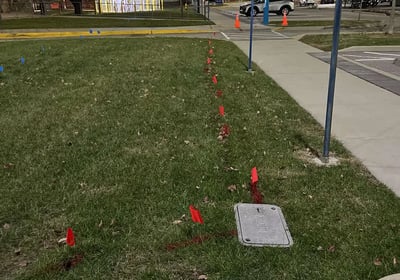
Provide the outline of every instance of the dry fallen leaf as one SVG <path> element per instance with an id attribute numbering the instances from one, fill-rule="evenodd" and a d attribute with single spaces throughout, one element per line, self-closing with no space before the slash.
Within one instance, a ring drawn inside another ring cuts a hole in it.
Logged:
<path id="1" fill-rule="evenodd" d="M 176 225 L 180 224 L 184 221 L 178 219 L 178 220 L 173 221 L 173 224 Z"/>
<path id="2" fill-rule="evenodd" d="M 200 280 L 204 280 L 208 279 L 206 275 L 199 275 L 197 279 Z"/>
<path id="3" fill-rule="evenodd" d="M 22 261 L 17 264 L 21 267 L 26 267 L 28 264 L 28 262 L 26 261 Z"/>
<path id="4" fill-rule="evenodd" d="M 397 265 L 398 263 L 398 261 L 396 257 L 393 257 L 393 265 Z"/>
<path id="5" fill-rule="evenodd" d="M 323 247 L 322 246 L 318 246 L 317 249 L 318 251 L 322 251 L 323 249 Z"/>
<path id="6" fill-rule="evenodd" d="M 225 170 L 228 171 L 240 171 L 238 169 L 231 166 L 232 167 L 225 167 Z"/>
<path id="7" fill-rule="evenodd" d="M 383 265 L 382 264 L 382 260 L 380 258 L 376 258 L 374 261 L 374 265 L 379 266 Z"/>
<path id="8" fill-rule="evenodd" d="M 330 245 L 332 246 L 329 246 L 327 250 L 329 250 L 327 251 L 332 253 L 335 252 L 336 249 L 334 245 Z"/>
<path id="9" fill-rule="evenodd" d="M 3 229 L 7 230 L 10 229 L 10 224 L 6 223 L 4 224 L 3 225 Z"/>
<path id="10" fill-rule="evenodd" d="M 66 243 L 66 238 L 62 238 L 58 240 L 58 244 L 62 244 Z"/>
<path id="11" fill-rule="evenodd" d="M 3 168 L 6 169 L 10 169 L 14 167 L 14 164 L 12 163 L 7 163 L 3 165 Z"/>
<path id="12" fill-rule="evenodd" d="M 21 248 L 18 248 L 14 250 L 14 254 L 16 255 L 20 255 L 21 253 Z"/>
<path id="13" fill-rule="evenodd" d="M 231 192 L 233 192 L 237 190 L 237 189 L 236 185 L 231 185 L 226 188 Z"/>
<path id="14" fill-rule="evenodd" d="M 205 198 L 204 196 L 203 202 L 205 203 L 209 203 L 209 199 L 207 195 Z"/>

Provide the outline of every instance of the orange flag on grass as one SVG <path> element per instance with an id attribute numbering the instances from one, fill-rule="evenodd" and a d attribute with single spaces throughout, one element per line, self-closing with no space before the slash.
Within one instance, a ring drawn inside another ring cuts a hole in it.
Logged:
<path id="1" fill-rule="evenodd" d="M 216 75 L 213 75 L 212 80 L 213 83 L 216 84 L 218 83 Z"/>
<path id="2" fill-rule="evenodd" d="M 257 183 L 258 181 L 258 176 L 256 167 L 253 167 L 251 171 L 251 180 L 252 184 Z"/>
<path id="3" fill-rule="evenodd" d="M 225 112 L 224 110 L 224 106 L 220 105 L 219 108 L 219 112 L 220 116 L 224 116 Z"/>
<path id="4" fill-rule="evenodd" d="M 66 237 L 66 241 L 67 245 L 69 245 L 71 247 L 75 245 L 75 239 L 74 234 L 72 230 L 72 228 L 68 228 L 67 231 Z"/>
<path id="5" fill-rule="evenodd" d="M 192 220 L 194 223 L 198 223 L 202 224 L 204 223 L 199 210 L 194 207 L 195 206 L 190 205 L 189 207 L 192 219 Z"/>

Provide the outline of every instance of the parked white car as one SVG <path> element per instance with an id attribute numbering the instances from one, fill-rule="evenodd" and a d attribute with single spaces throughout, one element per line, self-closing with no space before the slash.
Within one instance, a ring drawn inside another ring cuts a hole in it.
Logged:
<path id="1" fill-rule="evenodd" d="M 282 15 L 285 13 L 287 16 L 290 12 L 294 11 L 294 4 L 293 0 L 269 0 L 269 12 L 271 13 L 275 13 L 278 15 Z M 265 0 L 254 0 L 253 16 L 255 16 L 259 13 L 263 13 L 265 2 Z M 240 6 L 240 10 L 238 11 L 242 14 L 246 14 L 244 15 L 249 16 L 251 15 L 251 3 L 247 2 Z"/>

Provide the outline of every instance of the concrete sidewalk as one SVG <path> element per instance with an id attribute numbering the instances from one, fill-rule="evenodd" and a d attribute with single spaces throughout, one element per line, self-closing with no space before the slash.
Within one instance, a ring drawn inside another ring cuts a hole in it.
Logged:
<path id="1" fill-rule="evenodd" d="M 344 71 L 337 69 L 332 129 L 332 135 L 344 144 L 368 169 L 375 177 L 390 188 L 400 198 L 400 97 Z M 253 60 L 267 75 L 271 77 L 283 88 L 324 127 L 325 124 L 326 102 L 327 98 L 329 75 L 329 65 L 308 54 L 322 51 L 293 39 L 284 40 L 259 40 L 253 41 Z M 225 29 L 229 23 L 217 11 L 212 11 L 210 17 L 216 24 L 215 28 Z M 246 55 L 249 51 L 249 41 L 233 41 Z M 396 51 L 400 51 L 400 46 L 395 46 Z M 373 46 L 374 51 L 381 49 Z"/>

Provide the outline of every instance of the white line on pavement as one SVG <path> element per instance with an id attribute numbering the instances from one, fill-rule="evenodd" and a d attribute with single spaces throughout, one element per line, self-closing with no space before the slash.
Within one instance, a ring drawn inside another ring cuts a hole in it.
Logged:
<path id="1" fill-rule="evenodd" d="M 371 52 L 365 52 L 363 53 L 372 54 L 386 56 L 396 56 L 400 57 L 400 54 L 393 54 L 387 53 Z"/>
<path id="2" fill-rule="evenodd" d="M 230 38 L 223 32 L 220 33 L 228 40 L 230 40 Z"/>
<path id="3" fill-rule="evenodd" d="M 392 61 L 396 59 L 393 58 L 368 58 L 364 59 L 356 59 L 356 61 Z"/>
<path id="4" fill-rule="evenodd" d="M 349 57 L 365 58 L 378 58 L 375 56 L 371 57 L 373 56 L 358 55 L 344 54 L 342 54 L 342 56 Z"/>
<path id="5" fill-rule="evenodd" d="M 275 31 L 271 29 L 271 32 L 282 37 L 286 39 L 291 38 L 285 35 Z"/>

